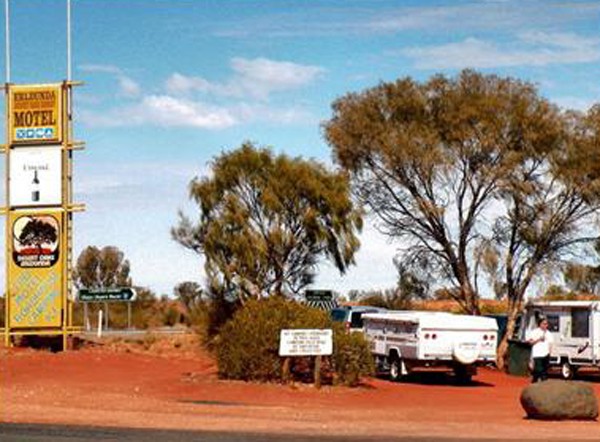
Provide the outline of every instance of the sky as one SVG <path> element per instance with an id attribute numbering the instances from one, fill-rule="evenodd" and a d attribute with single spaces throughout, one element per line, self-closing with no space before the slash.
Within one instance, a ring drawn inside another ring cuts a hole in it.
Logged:
<path id="1" fill-rule="evenodd" d="M 204 282 L 201 257 L 173 242 L 169 230 L 177 224 L 179 210 L 196 220 L 197 210 L 188 200 L 188 183 L 208 173 L 211 159 L 248 141 L 271 148 L 277 153 L 313 158 L 332 166 L 331 149 L 323 138 L 322 123 L 331 117 L 331 103 L 338 97 L 405 76 L 424 81 L 438 72 L 452 77 L 465 67 L 534 82 L 542 95 L 562 107 L 585 110 L 600 99 L 600 1 L 498 0 L 443 1 L 273 0 L 72 0 L 72 78 L 86 83 L 74 91 L 75 138 L 86 142 L 86 150 L 74 153 L 75 202 L 86 204 L 86 212 L 74 214 L 74 257 L 86 246 L 118 246 L 130 262 L 134 284 L 152 289 L 156 294 L 172 294 L 174 285 L 184 281 Z M 10 0 L 11 83 L 22 84 L 60 82 L 66 78 L 66 0 Z M 355 264 L 343 277 L 332 266 L 322 262 L 313 288 L 333 289 L 343 294 L 352 289 L 383 289 L 395 286 L 396 273 L 392 260 L 401 246 L 378 234 L 376 220 L 367 218 Z M 1 72 L 5 72 L 6 54 L 2 48 Z"/>

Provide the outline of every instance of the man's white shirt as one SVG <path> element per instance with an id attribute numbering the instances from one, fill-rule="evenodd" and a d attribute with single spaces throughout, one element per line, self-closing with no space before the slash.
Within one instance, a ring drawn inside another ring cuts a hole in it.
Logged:
<path id="1" fill-rule="evenodd" d="M 532 340 L 536 341 L 544 335 L 544 340 L 537 342 L 532 346 L 531 358 L 539 358 L 547 356 L 550 354 L 550 347 L 553 342 L 553 337 L 551 332 L 547 330 L 545 331 L 538 327 L 531 331 L 529 334 L 528 340 Z"/>

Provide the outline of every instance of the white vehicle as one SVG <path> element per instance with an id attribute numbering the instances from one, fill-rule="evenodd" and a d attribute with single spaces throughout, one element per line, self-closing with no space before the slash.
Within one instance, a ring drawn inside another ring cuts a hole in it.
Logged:
<path id="1" fill-rule="evenodd" d="M 366 336 L 370 343 L 379 369 L 389 369 L 390 380 L 397 381 L 414 370 L 426 368 L 441 368 L 447 370 L 453 370 L 460 381 L 467 382 L 476 374 L 476 366 L 495 363 L 496 358 L 497 336 L 498 325 L 495 319 L 480 316 L 460 315 L 443 312 L 415 311 L 392 311 L 385 313 L 371 313 L 363 315 Z"/>
<path id="2" fill-rule="evenodd" d="M 531 302 L 526 305 L 524 315 L 522 315 L 519 330 L 518 340 L 526 341 L 528 332 L 535 328 L 537 323 L 537 318 L 541 315 L 545 316 L 549 324 L 548 330 L 552 333 L 554 340 L 551 350 L 551 366 L 560 367 L 560 371 L 563 378 L 570 379 L 574 376 L 579 367 L 600 367 L 600 301 L 546 301 L 544 302 Z"/>
<path id="3" fill-rule="evenodd" d="M 387 309 L 369 306 L 342 306 L 334 308 L 330 311 L 330 316 L 333 322 L 340 322 L 344 324 L 347 331 L 358 332 L 363 332 L 364 323 L 363 325 L 362 315 L 369 313 L 375 313 L 387 311 Z"/>

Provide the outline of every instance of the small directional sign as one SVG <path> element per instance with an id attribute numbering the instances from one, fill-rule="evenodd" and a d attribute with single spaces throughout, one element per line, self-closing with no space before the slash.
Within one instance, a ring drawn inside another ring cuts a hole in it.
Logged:
<path id="1" fill-rule="evenodd" d="M 95 289 L 80 289 L 78 292 L 78 300 L 81 302 L 130 302 L 135 300 L 137 294 L 133 288 L 124 287 L 126 288 Z"/>
<path id="2" fill-rule="evenodd" d="M 338 306 L 334 298 L 334 294 L 332 290 L 305 290 L 305 301 L 308 306 L 324 310 L 329 311 Z"/>
<path id="3" fill-rule="evenodd" d="M 319 302 L 329 302 L 333 301 L 334 295 L 332 290 L 305 290 L 305 297 L 306 301 Z"/>

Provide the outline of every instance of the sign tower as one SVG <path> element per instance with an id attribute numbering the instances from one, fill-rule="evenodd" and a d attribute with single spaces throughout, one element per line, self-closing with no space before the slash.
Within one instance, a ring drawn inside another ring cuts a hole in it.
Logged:
<path id="1" fill-rule="evenodd" d="M 73 203 L 73 151 L 83 149 L 84 143 L 73 140 L 72 107 L 73 87 L 80 84 L 71 80 L 70 0 L 67 0 L 67 79 L 59 83 L 19 85 L 10 82 L 9 0 L 5 0 L 6 36 L 6 144 L 4 148 L 6 182 L 5 232 L 6 250 L 5 256 L 6 274 L 5 301 L 5 345 L 10 346 L 14 336 L 33 335 L 62 336 L 64 350 L 67 346 L 67 337 L 75 332 L 72 322 L 72 268 L 73 212 L 82 211 L 85 206 Z"/>

